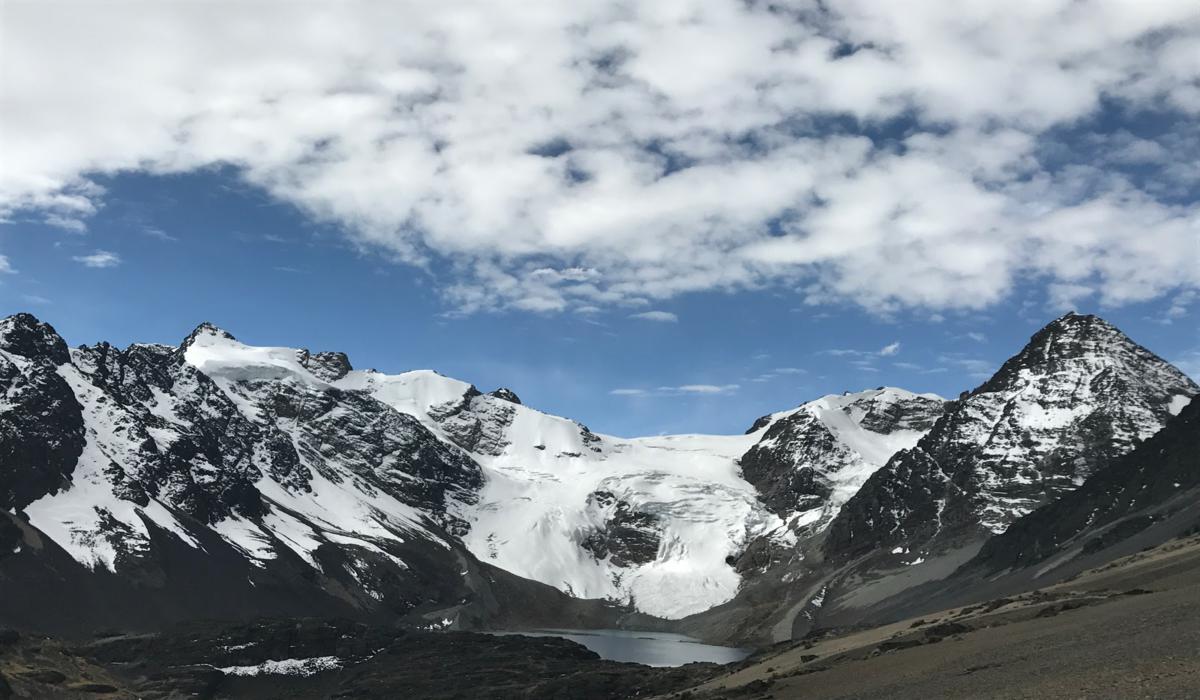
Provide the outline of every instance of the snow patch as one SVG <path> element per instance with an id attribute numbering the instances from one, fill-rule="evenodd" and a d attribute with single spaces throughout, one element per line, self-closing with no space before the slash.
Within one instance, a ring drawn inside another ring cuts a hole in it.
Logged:
<path id="1" fill-rule="evenodd" d="M 221 667 L 216 669 L 228 675 L 241 676 L 277 675 L 286 675 L 308 677 L 324 671 L 340 669 L 342 665 L 340 659 L 335 656 L 324 656 L 299 659 L 269 660 L 258 665 Z"/>

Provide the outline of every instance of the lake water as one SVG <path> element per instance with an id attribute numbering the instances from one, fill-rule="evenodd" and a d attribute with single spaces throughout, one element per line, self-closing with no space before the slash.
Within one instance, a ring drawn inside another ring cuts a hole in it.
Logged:
<path id="1" fill-rule="evenodd" d="M 598 654 L 604 659 L 662 667 L 679 666 L 693 662 L 731 663 L 742 660 L 750 654 L 750 650 L 704 644 L 692 638 L 680 634 L 618 630 L 555 630 L 509 633 L 530 636 L 552 636 L 565 638 L 579 643 Z"/>

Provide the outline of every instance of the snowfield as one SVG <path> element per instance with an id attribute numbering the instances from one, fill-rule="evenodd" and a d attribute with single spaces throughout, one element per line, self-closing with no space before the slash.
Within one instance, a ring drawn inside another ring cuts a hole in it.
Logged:
<path id="1" fill-rule="evenodd" d="M 251 443 L 240 443 L 235 472 L 246 474 L 266 508 L 261 516 L 233 511 L 213 516 L 207 526 L 261 568 L 286 549 L 320 572 L 316 549 L 330 544 L 344 548 L 352 575 L 375 598 L 359 568 L 364 554 L 388 559 L 401 568 L 409 566 L 381 545 L 419 536 L 444 545 L 444 532 L 432 523 L 462 523 L 451 531 L 478 559 L 578 597 L 616 600 L 658 617 L 681 618 L 733 599 L 743 581 L 730 563 L 756 538 L 769 537 L 789 546 L 797 542 L 794 528 L 763 505 L 754 486 L 744 480 L 738 461 L 777 421 L 803 412 L 824 424 L 840 443 L 837 465 L 821 465 L 836 494 L 818 512 L 795 514 L 792 520 L 826 520 L 894 450 L 912 445 L 921 433 L 901 430 L 885 435 L 862 428 L 860 408 L 914 395 L 893 389 L 827 397 L 772 416 L 753 433 L 733 436 L 683 435 L 627 439 L 594 433 L 577 422 L 530 409 L 509 393 L 480 394 L 469 384 L 426 370 L 390 375 L 338 366 L 338 357 L 289 348 L 247 346 L 212 326 L 202 326 L 185 342 L 182 363 L 170 385 L 152 387 L 139 407 L 110 399 L 96 378 L 72 364 L 88 362 L 81 349 L 58 370 L 83 408 L 88 442 L 68 487 L 38 500 L 26 509 L 32 523 L 87 566 L 117 571 L 123 557 L 149 547 L 147 519 L 194 547 L 200 546 L 167 506 L 177 491 L 213 485 L 229 467 L 198 454 L 183 474 L 142 507 L 119 495 L 115 479 L 134 481 L 155 470 L 153 459 L 206 421 L 236 422 Z M 403 495 L 421 480 L 410 468 L 425 459 L 421 440 L 440 442 L 441 458 L 482 475 L 474 485 L 449 484 L 443 503 L 425 504 Z M 300 463 L 283 471 L 266 440 L 290 442 Z M 145 351 L 166 356 L 176 349 L 156 346 Z M 367 451 L 358 439 L 386 442 Z"/>

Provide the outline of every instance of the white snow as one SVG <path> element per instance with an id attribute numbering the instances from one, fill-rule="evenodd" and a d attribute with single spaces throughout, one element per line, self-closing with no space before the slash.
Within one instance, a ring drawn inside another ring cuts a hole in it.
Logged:
<path id="1" fill-rule="evenodd" d="M 732 599 L 741 581 L 737 573 L 725 563 L 726 557 L 738 553 L 749 539 L 779 528 L 783 523 L 760 507 L 753 489 L 740 478 L 735 459 L 751 445 L 754 437 L 676 436 L 627 440 L 602 436 L 600 455 L 579 444 L 579 430 L 572 422 L 519 407 L 509 434 L 513 444 L 499 457 L 477 456 L 488 476 L 465 543 L 477 556 L 516 574 L 548 583 L 577 596 L 610 598 L 632 603 L 647 613 L 675 619 Z M 604 525 L 605 513 L 587 507 L 588 495 L 606 490 L 638 511 L 658 516 L 663 530 L 657 560 L 625 570 L 607 561 L 599 562 L 579 545 L 590 532 Z"/>
<path id="2" fill-rule="evenodd" d="M 1181 394 L 1175 394 L 1170 400 L 1168 411 L 1172 416 L 1178 415 L 1183 409 L 1191 403 L 1192 397 Z"/>
<path id="3" fill-rule="evenodd" d="M 840 457 L 827 464 L 798 465 L 815 467 L 827 481 L 832 490 L 829 499 L 818 508 L 791 514 L 789 523 L 794 529 L 815 525 L 818 530 L 828 525 L 847 501 L 861 488 L 864 483 L 898 451 L 914 447 L 926 431 L 920 430 L 895 430 L 890 433 L 880 433 L 864 428 L 860 423 L 871 408 L 885 406 L 900 401 L 911 402 L 918 399 L 945 400 L 935 394 L 918 394 L 894 387 L 842 394 L 827 395 L 789 411 L 774 414 L 770 423 L 755 435 L 764 434 L 775 421 L 804 412 L 821 422 L 837 439 L 842 449 Z"/>
<path id="4" fill-rule="evenodd" d="M 371 394 L 377 399 L 397 410 L 415 417 L 428 425 L 434 424 L 429 418 L 430 408 L 460 399 L 472 385 L 465 382 L 443 376 L 431 370 L 417 370 L 394 375 L 387 375 L 371 370 L 359 371 L 355 369 L 335 383 L 336 387 L 346 390 L 361 390 Z"/>
<path id="5" fill-rule="evenodd" d="M 82 407 L 86 434 L 85 446 L 66 489 L 40 498 L 24 509 L 31 523 L 85 566 L 116 571 L 117 545 L 131 552 L 145 551 L 149 546 L 149 532 L 141 516 L 146 517 L 193 547 L 199 546 L 165 506 L 153 499 L 144 509 L 132 502 L 116 497 L 104 469 L 113 463 L 130 463 L 129 455 L 135 451 L 138 441 L 124 429 L 131 419 L 122 408 L 109 401 L 101 401 L 102 393 L 94 387 L 72 365 L 62 365 L 57 371 L 68 384 Z M 112 521 L 119 523 L 120 530 L 112 530 Z"/>
<path id="6" fill-rule="evenodd" d="M 216 669 L 228 675 L 241 676 L 276 675 L 288 675 L 306 677 L 311 676 L 323 671 L 341 669 L 341 660 L 336 656 L 324 656 L 299 659 L 269 660 L 258 665 L 221 667 Z"/>
<path id="7" fill-rule="evenodd" d="M 743 477 L 737 459 L 762 438 L 767 426 L 747 436 L 680 435 L 628 439 L 585 435 L 579 423 L 504 401 L 505 411 L 487 414 L 505 427 L 493 454 L 472 454 L 486 477 L 477 504 L 450 504 L 452 513 L 472 524 L 462 542 L 480 559 L 578 596 L 630 602 L 643 612 L 676 619 L 731 600 L 742 583 L 727 561 L 755 538 L 767 535 L 785 547 L 797 542 L 792 530 L 830 517 L 895 451 L 916 444 L 917 430 L 882 435 L 862 428 L 865 402 L 885 403 L 918 396 L 895 388 L 823 398 L 772 416 L 772 422 L 802 410 L 824 423 L 853 458 L 827 474 L 835 490 L 832 500 L 823 509 L 789 515 L 789 524 L 766 510 Z M 310 491 L 288 488 L 271 478 L 265 455 L 255 455 L 264 476 L 255 485 L 269 507 L 260 524 L 246 518 L 231 516 L 209 527 L 261 567 L 287 548 L 316 569 L 315 550 L 326 543 L 350 545 L 405 563 L 387 551 L 386 544 L 416 536 L 444 544 L 425 526 L 427 514 L 363 483 L 331 455 L 321 471 L 311 469 Z M 84 405 L 89 437 L 70 489 L 41 499 L 27 509 L 33 524 L 89 566 L 116 567 L 118 537 L 124 548 L 148 547 L 148 534 L 142 516 L 196 547 L 199 545 L 163 504 L 153 500 L 145 509 L 116 497 L 103 470 L 111 461 L 123 465 L 141 438 L 124 426 L 134 421 L 69 365 L 60 369 Z M 215 332 L 198 332 L 185 353 L 185 360 L 212 379 L 248 419 L 262 423 L 260 382 L 296 382 L 320 390 L 361 391 L 404 413 L 414 416 L 436 435 L 450 442 L 430 410 L 459 402 L 471 385 L 427 370 L 385 375 L 361 370 L 328 384 L 300 365 L 300 352 L 289 348 L 251 347 Z M 610 493 L 637 511 L 656 517 L 662 540 L 653 562 L 617 567 L 610 558 L 598 562 L 581 544 L 613 516 L 612 506 L 597 505 L 598 490 Z M 176 396 L 156 390 L 146 409 L 170 426 L 187 426 L 176 416 Z M 179 436 L 170 428 L 156 428 L 148 434 L 163 447 Z M 116 536 L 102 531 L 101 520 L 110 516 L 124 526 Z M 298 427 L 279 420 L 275 426 L 299 440 Z M 284 660 L 269 669 L 289 668 L 312 660 Z M 245 673 L 287 672 L 242 666 Z"/>

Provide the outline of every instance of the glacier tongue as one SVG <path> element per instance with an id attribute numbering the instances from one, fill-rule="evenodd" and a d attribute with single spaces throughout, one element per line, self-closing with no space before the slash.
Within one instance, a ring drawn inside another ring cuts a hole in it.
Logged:
<path id="1" fill-rule="evenodd" d="M 791 546 L 797 539 L 780 515 L 791 517 L 793 528 L 819 520 L 826 524 L 863 481 L 897 450 L 914 444 L 941 411 L 943 399 L 890 388 L 823 398 L 772 416 L 750 434 L 730 436 L 684 435 L 628 439 L 596 434 L 574 421 L 542 413 L 501 396 L 482 394 L 469 385 L 425 371 L 392 376 L 351 373 L 338 385 L 359 387 L 399 410 L 410 411 L 444 439 L 468 450 L 484 470 L 485 480 L 476 504 L 462 511 L 471 528 L 462 538 L 474 555 L 521 576 L 547 583 L 575 596 L 623 601 L 658 617 L 679 618 L 731 600 L 743 581 L 731 563 L 756 539 L 767 537 Z M 743 455 L 755 454 L 770 451 L 776 471 L 818 470 L 832 493 L 816 507 L 773 512 L 765 506 L 756 487 L 741 475 Z M 831 440 L 830 452 L 810 461 L 802 445 L 781 443 L 771 434 L 777 425 L 815 423 Z"/>
<path id="2" fill-rule="evenodd" d="M 470 450 L 486 476 L 476 504 L 463 511 L 471 527 L 462 540 L 477 557 L 521 576 L 547 583 L 578 597 L 607 598 L 633 604 L 642 612 L 677 619 L 732 599 L 741 579 L 727 562 L 752 539 L 781 530 L 782 521 L 759 505 L 755 489 L 741 478 L 737 460 L 758 436 L 674 436 L 628 440 L 594 433 L 578 423 L 513 403 L 507 395 L 484 395 L 457 381 L 425 371 L 392 376 L 349 376 L 343 383 L 361 387 L 398 410 L 412 411 L 445 439 Z M 635 561 L 587 545 L 602 538 L 620 548 L 622 538 L 632 536 L 630 527 L 612 532 L 614 509 L 595 505 L 609 499 L 642 525 L 640 545 L 652 545 L 653 551 L 642 551 Z"/>

